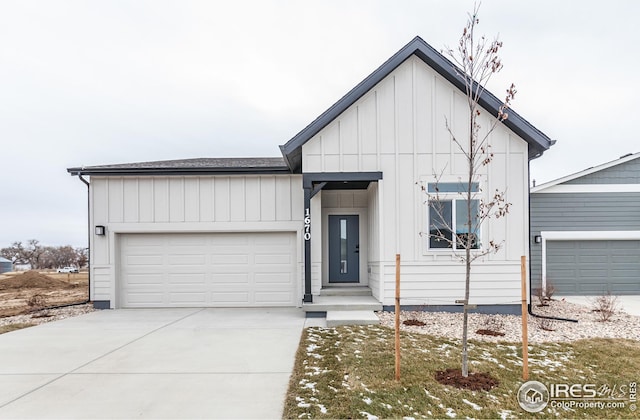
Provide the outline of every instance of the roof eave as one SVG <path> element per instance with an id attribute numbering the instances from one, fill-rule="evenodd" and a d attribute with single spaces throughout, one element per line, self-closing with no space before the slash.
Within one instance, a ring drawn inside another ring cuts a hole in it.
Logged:
<path id="1" fill-rule="evenodd" d="M 287 167 L 277 166 L 279 167 L 264 167 L 256 168 L 244 167 L 234 168 L 230 167 L 226 168 L 68 168 L 67 171 L 72 176 L 86 175 L 93 176 L 149 176 L 172 175 L 236 175 L 259 174 L 291 174 L 291 170 Z"/>

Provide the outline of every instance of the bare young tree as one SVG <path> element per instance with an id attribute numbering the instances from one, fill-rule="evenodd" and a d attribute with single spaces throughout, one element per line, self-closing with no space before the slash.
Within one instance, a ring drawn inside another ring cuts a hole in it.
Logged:
<path id="1" fill-rule="evenodd" d="M 492 162 L 494 156 L 491 151 L 490 136 L 494 129 L 508 117 L 507 111 L 516 93 L 513 83 L 506 91 L 506 96 L 496 115 L 485 119 L 490 122 L 484 131 L 479 121 L 485 111 L 480 105 L 480 100 L 491 77 L 502 69 L 502 63 L 498 53 L 503 44 L 496 38 L 491 41 L 482 36 L 477 38 L 475 32 L 476 27 L 479 23 L 478 14 L 479 7 L 476 5 L 466 24 L 456 50 L 448 48 L 443 52 L 452 60 L 456 72 L 464 84 L 468 110 L 468 127 L 463 133 L 456 133 L 448 120 L 445 116 L 446 127 L 452 141 L 464 157 L 467 167 L 467 174 L 453 187 L 440 182 L 443 172 L 434 176 L 436 183 L 420 186 L 427 196 L 430 214 L 428 238 L 433 246 L 450 248 L 465 266 L 465 286 L 464 299 L 456 302 L 463 304 L 462 363 L 462 376 L 468 376 L 468 310 L 475 306 L 469 304 L 472 262 L 485 255 L 497 252 L 504 243 L 491 240 L 484 243 L 480 240 L 480 227 L 486 220 L 500 218 L 508 215 L 510 204 L 506 199 L 506 191 L 484 192 L 480 186 L 484 168 Z M 445 200 L 444 193 L 456 193 L 460 199 L 454 209 L 451 200 Z M 454 227 L 451 214 L 456 212 L 456 222 Z"/>

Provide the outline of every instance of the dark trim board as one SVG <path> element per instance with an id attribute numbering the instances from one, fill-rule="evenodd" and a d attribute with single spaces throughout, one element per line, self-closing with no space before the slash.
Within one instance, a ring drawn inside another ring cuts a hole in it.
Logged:
<path id="1" fill-rule="evenodd" d="M 343 182 L 373 182 L 383 179 L 383 172 L 322 172 L 320 173 L 303 173 L 303 188 L 314 188 L 313 184 L 318 183 Z"/>
<path id="2" fill-rule="evenodd" d="M 494 305 L 477 305 L 477 309 L 470 310 L 471 313 L 488 314 L 522 315 L 521 305 L 517 304 L 507 305 Z M 462 305 L 401 305 L 401 310 L 404 311 L 440 312 L 455 313 L 462 313 L 463 308 Z M 388 312 L 395 312 L 395 305 L 383 305 L 383 311 Z"/>
<path id="3" fill-rule="evenodd" d="M 101 310 L 106 309 L 110 309 L 110 300 L 99 300 L 91 302 L 93 303 L 94 310 L 95 309 L 99 309 Z"/>

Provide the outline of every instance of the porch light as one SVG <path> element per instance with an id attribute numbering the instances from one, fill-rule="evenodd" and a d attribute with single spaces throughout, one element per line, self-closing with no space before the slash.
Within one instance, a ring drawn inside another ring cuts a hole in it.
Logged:
<path id="1" fill-rule="evenodd" d="M 535 237 L 534 235 L 534 242 L 538 244 L 542 242 L 542 237 L 540 235 L 536 235 Z"/>
<path id="2" fill-rule="evenodd" d="M 104 236 L 106 231 L 105 226 L 100 225 L 96 225 L 95 228 L 95 235 L 102 236 Z"/>

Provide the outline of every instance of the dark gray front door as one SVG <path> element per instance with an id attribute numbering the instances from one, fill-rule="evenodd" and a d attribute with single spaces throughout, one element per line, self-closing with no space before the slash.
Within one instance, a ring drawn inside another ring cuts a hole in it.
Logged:
<path id="1" fill-rule="evenodd" d="M 360 264 L 359 253 L 359 215 L 330 215 L 328 232 L 329 238 L 329 283 L 355 283 L 359 282 L 359 268 Z"/>

